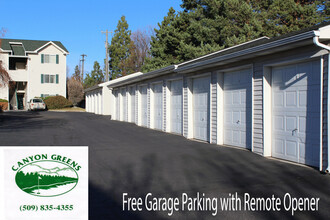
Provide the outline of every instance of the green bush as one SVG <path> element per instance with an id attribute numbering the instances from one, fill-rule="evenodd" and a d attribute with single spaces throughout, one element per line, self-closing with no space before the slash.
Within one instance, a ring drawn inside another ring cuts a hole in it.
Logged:
<path id="1" fill-rule="evenodd" d="M 0 99 L 0 102 L 8 102 L 8 100 L 2 99 Z"/>
<path id="2" fill-rule="evenodd" d="M 45 104 L 46 104 L 48 109 L 59 109 L 63 108 L 70 107 L 72 106 L 72 102 L 65 98 L 66 97 L 60 96 L 49 96 L 44 99 Z"/>

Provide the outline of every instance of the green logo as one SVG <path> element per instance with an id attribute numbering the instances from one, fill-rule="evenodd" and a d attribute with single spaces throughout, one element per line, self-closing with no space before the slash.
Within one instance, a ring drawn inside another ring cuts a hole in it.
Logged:
<path id="1" fill-rule="evenodd" d="M 26 158 L 21 161 L 17 162 L 17 166 L 13 166 L 12 169 L 17 172 L 15 178 L 16 183 L 19 188 L 23 191 L 31 195 L 42 197 L 52 197 L 62 195 L 67 193 L 74 189 L 78 183 L 78 179 L 79 179 L 77 171 L 81 168 L 76 162 L 66 158 L 66 157 L 59 156 L 57 155 L 48 159 L 48 154 L 44 154 L 40 155 L 31 156 Z M 57 159 L 60 157 L 60 160 Z M 65 160 L 61 159 L 65 158 Z"/>

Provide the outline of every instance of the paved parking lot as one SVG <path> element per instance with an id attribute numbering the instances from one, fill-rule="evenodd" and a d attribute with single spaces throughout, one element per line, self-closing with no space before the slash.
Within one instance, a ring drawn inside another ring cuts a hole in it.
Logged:
<path id="1" fill-rule="evenodd" d="M 317 169 L 286 163 L 279 161 L 265 158 L 244 150 L 214 145 L 188 140 L 183 137 L 144 128 L 128 123 L 112 121 L 106 116 L 99 116 L 88 113 L 56 112 L 8 112 L 0 114 L 0 137 L 2 146 L 48 145 L 62 146 L 66 145 L 75 146 L 89 146 L 89 207 L 90 219 L 218 219 L 222 218 L 237 219 L 268 219 L 291 218 L 291 211 L 270 211 L 266 212 L 256 211 L 219 211 L 214 218 L 211 211 L 190 212 L 184 211 L 174 212 L 171 217 L 165 212 L 148 212 L 144 210 L 135 212 L 122 211 L 122 197 L 124 192 L 131 196 L 144 198 L 147 193 L 152 193 L 154 197 L 179 197 L 184 193 L 192 197 L 196 197 L 198 192 L 210 198 L 229 197 L 229 193 L 238 195 L 242 199 L 244 194 L 248 193 L 251 197 L 258 197 L 265 198 L 273 196 L 283 198 L 287 192 L 293 197 L 320 198 L 318 211 L 311 211 L 295 212 L 294 216 L 298 219 L 328 219 L 330 215 L 330 175 L 321 174 Z"/>

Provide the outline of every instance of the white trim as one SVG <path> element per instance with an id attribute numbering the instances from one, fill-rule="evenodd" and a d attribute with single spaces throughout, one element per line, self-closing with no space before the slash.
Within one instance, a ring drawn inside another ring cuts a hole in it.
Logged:
<path id="1" fill-rule="evenodd" d="M 322 141 L 323 133 L 323 61 L 324 61 L 323 57 L 320 57 L 320 114 L 320 132 L 319 136 L 320 140 L 320 147 L 319 145 L 320 151 L 319 168 L 320 171 L 322 171 L 323 165 L 323 139 Z"/>
<path id="2" fill-rule="evenodd" d="M 69 54 L 69 53 L 65 51 L 53 42 L 51 41 L 47 42 L 49 43 L 45 43 L 45 44 L 34 51 L 32 52 L 38 52 L 44 48 L 51 44 L 52 45 L 61 51 L 62 51 L 63 54 Z"/>
<path id="3" fill-rule="evenodd" d="M 28 58 L 28 56 L 23 56 L 17 55 L 19 56 L 13 55 L 9 55 L 9 57 L 20 58 Z"/>
<path id="4" fill-rule="evenodd" d="M 224 102 L 223 98 L 224 92 L 224 74 L 222 71 L 218 71 L 216 72 L 217 76 L 217 144 L 219 145 L 223 145 L 224 143 Z"/>
<path id="5" fill-rule="evenodd" d="M 23 45 L 23 43 L 21 42 L 8 42 L 11 46 L 11 44 L 16 45 Z"/>
<path id="6" fill-rule="evenodd" d="M 272 156 L 272 103 L 272 67 L 268 66 L 264 66 L 263 71 L 262 84 L 262 88 L 263 116 L 263 121 L 262 119 L 263 127 L 263 156 L 268 157 Z"/>

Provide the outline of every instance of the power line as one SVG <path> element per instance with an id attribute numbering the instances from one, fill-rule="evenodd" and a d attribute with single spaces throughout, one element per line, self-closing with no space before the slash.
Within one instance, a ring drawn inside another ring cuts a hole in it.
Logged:
<path id="1" fill-rule="evenodd" d="M 86 57 L 88 56 L 84 54 L 80 55 L 82 56 L 82 60 L 79 60 L 82 62 L 81 73 L 81 81 L 83 81 L 84 77 L 84 61 L 85 61 L 84 57 L 86 56 Z"/>
<path id="2" fill-rule="evenodd" d="M 106 60 L 105 64 L 106 74 L 106 81 L 109 81 L 109 55 L 108 46 L 109 48 L 108 41 L 108 33 L 112 34 L 112 31 L 111 31 L 105 30 L 107 31 L 101 31 L 102 35 L 104 32 L 106 35 L 105 47 L 106 49 Z"/>

